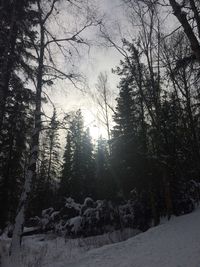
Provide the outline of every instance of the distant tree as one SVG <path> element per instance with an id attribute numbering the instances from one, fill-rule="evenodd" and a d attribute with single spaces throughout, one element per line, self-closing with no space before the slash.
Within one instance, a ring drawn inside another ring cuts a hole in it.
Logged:
<path id="1" fill-rule="evenodd" d="M 96 195 L 97 199 L 107 199 L 114 200 L 117 196 L 118 190 L 117 186 L 117 182 L 114 178 L 113 174 L 111 170 L 110 161 L 110 156 L 109 154 L 107 140 L 101 137 L 97 140 L 97 146 L 95 154 L 95 161 L 96 165 L 95 172 Z"/>
<path id="2" fill-rule="evenodd" d="M 47 173 L 47 182 L 49 185 L 49 187 L 52 187 L 56 180 L 58 179 L 60 171 L 60 148 L 59 135 L 58 131 L 59 123 L 57 120 L 56 113 L 55 108 L 49 125 L 49 129 L 47 129 L 46 134 L 46 151 L 48 160 Z"/>
<path id="3" fill-rule="evenodd" d="M 95 186 L 95 171 L 94 152 L 94 146 L 92 142 L 92 137 L 91 139 L 89 128 L 88 128 L 84 131 L 83 135 L 82 144 L 82 158 L 83 178 L 83 184 L 84 196 L 86 197 L 88 196 L 93 198 L 96 197 Z"/>
<path id="4" fill-rule="evenodd" d="M 55 198 L 57 195 L 57 191 L 60 175 L 61 168 L 60 155 L 61 151 L 58 131 L 59 123 L 56 116 L 56 111 L 54 107 L 53 114 L 49 123 L 42 126 L 44 127 L 43 132 L 41 138 L 41 142 L 38 166 L 36 176 L 31 194 L 31 198 L 32 200 L 29 206 L 30 211 L 28 216 L 32 216 L 40 213 L 43 209 L 47 208 L 51 205 L 53 206 L 55 202 Z"/>
<path id="5" fill-rule="evenodd" d="M 98 105 L 99 114 L 99 118 L 100 120 L 103 124 L 107 132 L 108 142 L 108 143 L 110 147 L 111 131 L 111 125 L 110 127 L 111 120 L 111 116 L 114 110 L 112 106 L 111 99 L 112 98 L 111 91 L 109 87 L 108 81 L 108 77 L 107 73 L 100 73 L 98 77 L 97 83 L 96 86 L 96 91 L 94 97 L 94 98 Z"/>
<path id="6" fill-rule="evenodd" d="M 62 175 L 61 179 L 60 190 L 63 196 L 68 196 L 72 197 L 77 200 L 82 201 L 85 197 L 90 196 L 95 197 L 94 179 L 95 173 L 95 168 L 93 150 L 93 146 L 91 138 L 89 133 L 89 129 L 84 130 L 84 123 L 82 115 L 81 110 L 78 110 L 75 114 L 71 121 L 69 126 L 69 130 L 67 136 L 67 142 L 64 154 L 64 159 Z"/>
<path id="7" fill-rule="evenodd" d="M 68 131 L 66 139 L 66 144 L 63 158 L 63 162 L 61 176 L 59 192 L 61 198 L 68 196 L 70 193 L 70 185 L 69 183 L 71 175 L 72 169 L 72 155 L 73 151 L 72 144 L 72 138 L 71 133 L 72 132 Z"/>
<path id="8" fill-rule="evenodd" d="M 82 115 L 81 110 L 78 110 L 75 115 L 73 119 L 71 124 L 70 129 L 72 135 L 73 145 L 72 169 L 71 177 L 70 178 L 70 195 L 74 198 L 80 201 L 84 198 L 83 183 L 83 171 L 82 166 L 83 168 L 82 161 L 82 152 L 83 130 L 84 124 Z"/>
<path id="9" fill-rule="evenodd" d="M 147 112 L 150 107 L 149 99 L 147 96 L 147 90 L 145 80 L 145 66 L 140 61 L 139 49 L 134 45 L 125 40 L 124 41 L 124 49 L 126 48 L 127 57 L 126 57 L 121 61 L 120 66 L 113 71 L 120 76 L 119 90 L 120 90 L 114 117 L 115 125 L 113 131 L 112 150 L 115 155 L 113 155 L 113 162 L 119 170 L 117 173 L 120 174 L 121 185 L 125 196 L 129 195 L 131 191 L 139 180 L 136 176 L 140 177 L 140 181 L 144 171 L 141 168 L 141 177 L 136 170 L 140 164 L 139 161 L 143 162 L 147 155 L 147 126 L 146 118 Z"/>

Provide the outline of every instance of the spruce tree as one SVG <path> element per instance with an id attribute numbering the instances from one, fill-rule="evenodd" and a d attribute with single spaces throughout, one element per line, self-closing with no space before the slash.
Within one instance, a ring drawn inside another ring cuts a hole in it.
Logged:
<path id="1" fill-rule="evenodd" d="M 115 177 L 112 172 L 108 145 L 107 140 L 101 137 L 97 140 L 97 146 L 95 156 L 95 164 L 96 162 L 95 175 L 96 193 L 97 199 L 100 199 L 115 200 L 117 196 L 118 190 L 117 185 L 117 181 L 113 178 Z"/>
<path id="2" fill-rule="evenodd" d="M 30 211 L 28 215 L 31 216 L 39 214 L 42 210 L 50 206 L 54 206 L 56 202 L 57 193 L 61 169 L 60 156 L 61 151 L 58 130 L 59 123 L 56 116 L 56 111 L 54 108 L 53 114 L 49 123 L 44 125 L 43 126 L 44 130 L 41 136 L 40 154 L 39 159 L 35 182 L 33 183 L 33 187 L 31 195 L 32 200 L 29 206 Z"/>
<path id="3" fill-rule="evenodd" d="M 0 228 L 5 226 L 6 221 L 13 222 L 20 193 L 24 177 L 24 173 L 26 165 L 27 146 L 30 136 L 30 130 L 32 126 L 32 107 L 34 95 L 28 87 L 28 79 L 34 72 L 34 68 L 26 62 L 34 60 L 34 56 L 30 52 L 33 47 L 30 37 L 34 40 L 36 36 L 34 29 L 37 14 L 32 8 L 32 4 L 36 1 L 28 0 L 12 1 L 1 1 L 0 8 L 1 19 L 0 26 L 0 87 L 0 148 L 1 152 L 0 159 L 0 189 L 1 203 L 0 208 L 2 212 Z M 13 203 L 11 206 L 11 199 Z M 5 203 L 4 207 L 2 203 Z"/>
<path id="4" fill-rule="evenodd" d="M 16 76 L 15 79 L 13 77 L 9 90 L 9 97 L 7 97 L 6 110 L 6 116 L 4 119 L 1 135 L 1 140 L 0 145 L 1 149 L 0 162 L 0 203 L 1 223 L 0 227 L 4 228 L 7 222 L 13 223 L 24 180 L 24 174 L 26 167 L 28 152 L 28 146 L 30 138 L 31 130 L 33 124 L 32 101 L 34 95 L 32 91 L 24 87 L 23 83 Z"/>
<path id="5" fill-rule="evenodd" d="M 59 193 L 61 198 L 69 196 L 71 190 L 70 187 L 70 180 L 72 169 L 72 152 L 73 154 L 72 145 L 72 140 L 71 133 L 72 132 L 68 131 L 66 139 L 66 144 L 63 159 L 63 164 L 62 168 L 60 184 Z"/>
<path id="6" fill-rule="evenodd" d="M 91 138 L 88 129 L 84 130 L 84 124 L 82 115 L 79 109 L 75 114 L 70 123 L 69 130 L 67 136 L 67 142 L 64 154 L 64 158 L 62 175 L 61 179 L 60 190 L 65 197 L 69 196 L 79 201 L 83 201 L 85 197 L 90 196 L 95 198 L 95 165 L 93 151 L 93 146 Z"/>
<path id="7" fill-rule="evenodd" d="M 81 162 L 82 166 L 82 175 L 84 190 L 84 196 L 87 197 L 92 197 L 92 198 L 96 197 L 95 186 L 95 168 L 94 153 L 94 149 L 91 136 L 90 135 L 89 128 L 85 129 L 87 130 L 84 130 L 82 142 L 82 158 Z"/>

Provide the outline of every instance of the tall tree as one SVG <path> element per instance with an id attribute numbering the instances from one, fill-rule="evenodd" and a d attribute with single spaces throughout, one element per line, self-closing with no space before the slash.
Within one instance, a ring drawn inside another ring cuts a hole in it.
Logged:
<path id="1" fill-rule="evenodd" d="M 83 174 L 83 178 L 84 192 L 84 196 L 87 197 L 96 197 L 95 186 L 95 170 L 94 153 L 94 149 L 91 136 L 90 137 L 90 132 L 88 127 L 84 132 L 83 134 L 82 145 L 82 156 Z"/>
<path id="2" fill-rule="evenodd" d="M 26 63 L 30 60 L 34 60 L 34 56 L 30 54 L 32 46 L 28 36 L 37 37 L 33 28 L 35 24 L 35 20 L 37 13 L 31 9 L 31 4 L 36 1 L 1 1 L 1 23 L 0 62 L 0 75 L 1 79 L 0 88 L 0 148 L 1 152 L 0 177 L 0 181 L 1 185 L 0 194 L 3 198 L 1 202 L 6 204 L 1 206 L 2 215 L 1 223 L 1 227 L 5 227 L 5 222 L 9 221 L 13 222 L 13 217 L 16 211 L 16 207 L 21 189 L 23 178 L 24 180 L 25 157 L 27 150 L 27 142 L 29 138 L 32 112 L 31 105 L 34 99 L 34 95 L 29 88 L 27 80 L 32 70 L 34 73 L 34 69 Z M 12 209 L 10 202 L 12 198 L 13 195 L 15 200 Z M 17 193 L 14 194 L 15 185 Z M 24 129 L 23 133 L 20 132 L 20 129 Z"/>
<path id="3" fill-rule="evenodd" d="M 54 107 L 53 114 L 48 124 L 43 125 L 43 130 L 41 135 L 40 146 L 39 159 L 37 171 L 36 178 L 32 187 L 31 197 L 32 201 L 29 205 L 29 213 L 28 211 L 29 216 L 34 216 L 39 213 L 44 209 L 54 205 L 55 199 L 57 195 L 57 191 L 60 175 L 61 167 L 60 156 L 61 150 L 58 131 L 59 123 L 56 116 L 56 111 Z"/>
<path id="4" fill-rule="evenodd" d="M 100 120 L 103 124 L 105 127 L 107 132 L 108 142 L 108 143 L 110 147 L 111 131 L 111 125 L 110 127 L 111 120 L 111 116 L 113 112 L 113 109 L 111 101 L 111 91 L 109 87 L 108 81 L 108 77 L 107 73 L 100 73 L 98 77 L 97 83 L 96 86 L 97 91 L 94 97 L 99 107 Z"/>
<path id="5" fill-rule="evenodd" d="M 75 114 L 75 115 L 71 122 L 67 136 L 67 141 L 66 148 L 64 154 L 64 158 L 63 169 L 60 188 L 61 192 L 63 192 L 65 196 L 70 196 L 74 198 L 78 201 L 82 201 L 85 197 L 90 196 L 95 197 L 95 167 L 93 151 L 93 146 L 91 138 L 89 133 L 89 129 L 84 130 L 84 124 L 82 115 L 79 109 Z"/>
<path id="6" fill-rule="evenodd" d="M 30 137 L 30 130 L 32 127 L 33 122 L 32 109 L 32 104 L 34 96 L 33 91 L 26 89 L 22 83 L 19 79 L 15 78 L 16 79 L 12 79 L 12 86 L 9 90 L 9 97 L 7 97 L 6 110 L 6 116 L 4 119 L 3 129 L 1 134 L 2 138 L 0 145 L 1 146 L 0 165 L 0 194 L 1 202 L 0 206 L 1 218 L 0 227 L 4 228 L 7 222 L 13 223 L 24 179 L 24 174 L 26 166 L 27 156 L 28 151 L 27 149 Z"/>
<path id="7" fill-rule="evenodd" d="M 118 68 L 117 70 L 120 75 L 123 75 L 120 82 L 120 91 L 119 96 L 117 99 L 117 103 L 116 110 L 114 118 L 115 124 L 113 132 L 112 149 L 114 161 L 120 177 L 121 183 L 121 187 L 125 196 L 127 197 L 132 189 L 136 186 L 136 178 L 134 174 L 134 167 L 136 170 L 136 155 L 140 152 L 141 156 L 143 153 L 139 146 L 139 140 L 141 131 L 140 127 L 141 123 L 140 116 L 140 104 L 138 92 L 134 79 L 132 76 L 127 75 L 126 68 L 124 62 L 120 64 L 122 64 L 122 69 Z"/>
<path id="8" fill-rule="evenodd" d="M 116 178 L 115 180 L 114 177 L 115 177 L 113 174 L 111 170 L 111 163 L 108 145 L 107 140 L 101 137 L 97 140 L 97 146 L 95 154 L 95 163 L 96 161 L 95 175 L 96 195 L 97 199 L 109 199 L 113 200 L 117 198 L 118 191 Z"/>
<path id="9" fill-rule="evenodd" d="M 59 190 L 61 197 L 66 197 L 66 196 L 70 195 L 70 187 L 69 183 L 72 171 L 72 152 L 73 154 L 72 139 L 71 133 L 72 132 L 68 131 L 66 139 L 66 144 L 63 159 L 63 163 L 61 177 L 60 186 Z"/>
<path id="10" fill-rule="evenodd" d="M 27 63 L 27 59 L 32 59 L 35 57 L 30 54 L 28 49 L 32 48 L 32 45 L 28 38 L 29 35 L 34 40 L 36 36 L 33 27 L 35 24 L 36 12 L 30 6 L 37 1 L 31 0 L 26 1 L 22 0 L 16 1 L 17 0 L 12 1 L 1 1 L 0 7 L 1 19 L 1 28 L 0 59 L 0 75 L 1 79 L 0 90 L 0 132 L 1 132 L 3 121 L 5 115 L 6 109 L 6 102 L 9 95 L 9 87 L 13 76 L 18 76 L 19 70 L 29 76 L 31 68 Z"/>
<path id="11" fill-rule="evenodd" d="M 82 38 L 82 32 L 89 27 L 98 25 L 99 21 L 94 17 L 94 13 L 90 12 L 90 10 L 87 6 L 85 14 L 83 11 L 84 20 L 81 21 L 80 29 L 72 30 L 68 29 L 62 37 L 54 35 L 48 28 L 48 24 L 55 13 L 58 15 L 57 8 L 61 8 L 59 0 L 45 1 L 36 0 L 36 5 L 38 13 L 37 21 L 38 27 L 38 38 L 37 42 L 33 42 L 36 52 L 37 59 L 36 76 L 34 80 L 36 91 L 34 118 L 34 124 L 30 147 L 30 153 L 28 165 L 25 177 L 25 181 L 24 190 L 21 196 L 20 202 L 16 218 L 11 247 L 11 250 L 12 260 L 16 258 L 19 250 L 24 221 L 24 216 L 28 198 L 31 188 L 31 184 L 35 175 L 39 149 L 39 141 L 41 126 L 41 109 L 42 93 L 44 85 L 47 84 L 52 83 L 52 79 L 59 78 L 68 78 L 72 83 L 77 76 L 72 73 L 68 74 L 56 68 L 50 52 L 52 45 L 60 50 L 66 56 L 67 49 L 63 48 L 62 44 L 67 45 L 76 51 L 77 51 L 77 46 L 88 43 Z M 77 8 L 73 1 L 67 3 L 69 9 L 72 5 L 73 8 Z M 82 6 L 78 6 L 79 11 Z M 71 55 L 71 51 L 68 55 Z"/>

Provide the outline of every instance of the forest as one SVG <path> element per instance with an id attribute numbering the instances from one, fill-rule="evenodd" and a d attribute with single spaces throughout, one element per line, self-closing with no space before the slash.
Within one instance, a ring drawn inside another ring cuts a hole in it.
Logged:
<path id="1" fill-rule="evenodd" d="M 120 25 L 110 26 L 109 19 L 102 11 L 98 2 L 81 0 L 0 0 L 0 235 L 6 233 L 11 239 L 10 256 L 16 256 L 23 238 L 27 233 L 23 231 L 24 227 L 34 227 L 38 233 L 52 231 L 58 235 L 74 237 L 81 236 L 92 236 L 127 227 L 144 231 L 160 223 L 161 218 L 165 217 L 169 220 L 172 215 L 180 215 L 192 212 L 200 202 L 200 17 L 200 2 L 196 0 L 119 0 L 119 5 L 126 19 L 122 20 Z M 99 72 L 92 98 L 101 115 L 98 119 L 105 133 L 93 138 L 82 110 L 72 108 L 66 95 L 65 102 L 69 112 L 59 113 L 49 92 L 62 90 L 61 82 L 65 84 L 66 89 L 81 95 L 81 90 L 89 99 L 84 71 L 79 69 L 81 53 L 85 54 L 95 45 L 108 50 L 112 49 L 118 54 L 120 61 L 110 69 L 110 74 L 103 70 Z M 113 101 L 112 85 L 109 79 L 110 75 L 115 75 L 118 82 L 114 90 L 117 94 Z M 130 33 L 123 35 L 123 26 Z"/>

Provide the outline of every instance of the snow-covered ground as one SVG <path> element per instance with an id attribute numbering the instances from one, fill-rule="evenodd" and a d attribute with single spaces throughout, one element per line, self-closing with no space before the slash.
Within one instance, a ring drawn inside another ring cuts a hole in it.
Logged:
<path id="1" fill-rule="evenodd" d="M 28 261 L 25 266 L 71 267 L 154 267 L 200 267 L 200 209 L 197 209 L 196 211 L 190 214 L 179 217 L 174 217 L 169 221 L 150 229 L 146 232 L 140 234 L 120 243 L 105 245 L 103 247 L 94 249 L 96 241 L 96 248 L 98 245 L 98 239 L 92 238 L 88 239 L 92 244 L 78 240 L 64 242 L 63 240 L 53 238 L 52 240 L 42 241 L 39 237 L 32 239 L 28 238 L 25 243 L 27 248 L 24 250 L 24 254 L 32 254 L 26 260 L 34 256 L 35 260 L 38 259 L 38 264 L 28 265 Z"/>
<path id="2" fill-rule="evenodd" d="M 85 254 L 87 252 L 92 249 L 101 247 L 107 244 L 112 244 L 117 242 L 121 242 L 127 239 L 140 233 L 140 230 L 127 228 L 122 231 L 118 230 L 110 233 L 93 237 L 82 238 L 72 239 L 66 239 L 62 237 L 55 236 L 54 234 L 35 235 L 23 238 L 23 240 L 20 258 L 21 263 L 20 266 L 16 266 L 16 261 L 14 264 L 8 263 L 7 258 L 8 253 L 11 240 L 6 237 L 5 235 L 0 237 L 0 263 L 1 261 L 1 255 L 3 255 L 3 267 L 40 267 L 44 266 L 51 267 L 63 266 L 63 263 L 68 263 L 73 262 L 74 259 L 82 258 Z"/>

